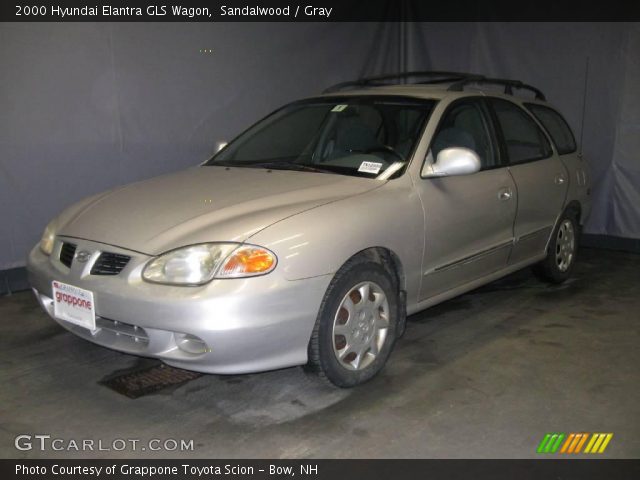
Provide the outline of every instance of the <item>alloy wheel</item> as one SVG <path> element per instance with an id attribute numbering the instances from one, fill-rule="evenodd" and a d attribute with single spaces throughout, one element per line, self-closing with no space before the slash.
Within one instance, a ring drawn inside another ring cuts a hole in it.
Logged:
<path id="1" fill-rule="evenodd" d="M 575 233 L 573 225 L 570 219 L 565 219 L 558 230 L 556 242 L 556 253 L 555 257 L 558 268 L 561 272 L 567 271 L 573 260 L 575 252 Z"/>
<path id="2" fill-rule="evenodd" d="M 373 362 L 383 347 L 389 328 L 389 303 L 386 295 L 381 287 L 373 282 L 368 281 L 357 284 L 344 296 L 335 315 L 333 323 L 332 342 L 334 354 L 341 365 L 350 370 L 363 370 Z"/>

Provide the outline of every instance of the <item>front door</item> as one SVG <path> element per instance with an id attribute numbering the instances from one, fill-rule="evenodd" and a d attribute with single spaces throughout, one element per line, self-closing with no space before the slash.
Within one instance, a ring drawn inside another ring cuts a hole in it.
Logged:
<path id="1" fill-rule="evenodd" d="M 423 278 L 419 300 L 424 300 L 456 287 L 461 286 L 506 267 L 513 240 L 513 226 L 517 202 L 515 184 L 506 166 L 501 164 L 487 105 L 481 98 L 466 98 L 455 102 L 445 111 L 432 142 L 426 162 L 432 162 L 441 150 L 451 147 L 464 147 L 475 151 L 481 159 L 482 170 L 474 174 L 436 178 L 422 178 L 417 180 L 417 188 L 425 211 L 425 239 L 423 267 Z"/>

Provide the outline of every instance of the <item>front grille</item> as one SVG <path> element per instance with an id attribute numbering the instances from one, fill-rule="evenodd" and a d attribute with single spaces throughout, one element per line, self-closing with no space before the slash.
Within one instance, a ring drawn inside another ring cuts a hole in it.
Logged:
<path id="1" fill-rule="evenodd" d="M 90 273 L 93 275 L 117 275 L 125 268 L 131 257 L 124 255 L 117 254 L 109 252 L 103 252 L 96 261 L 93 266 Z"/>
<path id="2" fill-rule="evenodd" d="M 64 242 L 62 245 L 59 258 L 62 264 L 70 268 L 76 251 L 77 246 L 75 244 Z"/>

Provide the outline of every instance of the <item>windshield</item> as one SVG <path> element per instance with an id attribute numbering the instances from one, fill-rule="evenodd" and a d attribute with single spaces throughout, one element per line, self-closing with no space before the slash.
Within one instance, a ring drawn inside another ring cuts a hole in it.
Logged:
<path id="1" fill-rule="evenodd" d="M 374 178 L 401 174 L 407 164 L 433 106 L 433 101 L 398 97 L 363 96 L 359 97 L 338 97 L 298 102 L 282 108 L 259 122 L 241 135 L 206 163 L 205 165 L 296 170 L 341 174 Z"/>

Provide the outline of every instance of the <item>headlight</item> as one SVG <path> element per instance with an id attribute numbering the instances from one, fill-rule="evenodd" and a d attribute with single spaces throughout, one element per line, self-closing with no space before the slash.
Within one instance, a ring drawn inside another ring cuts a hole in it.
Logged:
<path id="1" fill-rule="evenodd" d="M 220 243 L 207 243 L 177 249 L 166 253 L 150 261 L 143 271 L 142 275 L 144 280 L 157 283 L 184 285 L 199 285 L 210 281 L 215 278 L 236 278 L 260 275 L 268 273 L 274 269 L 276 264 L 276 256 L 268 250 L 258 246 Z"/>
<path id="2" fill-rule="evenodd" d="M 51 255 L 53 248 L 55 237 L 55 231 L 53 226 L 53 222 L 50 222 L 46 227 L 44 231 L 39 245 L 42 252 L 47 256 Z"/>

